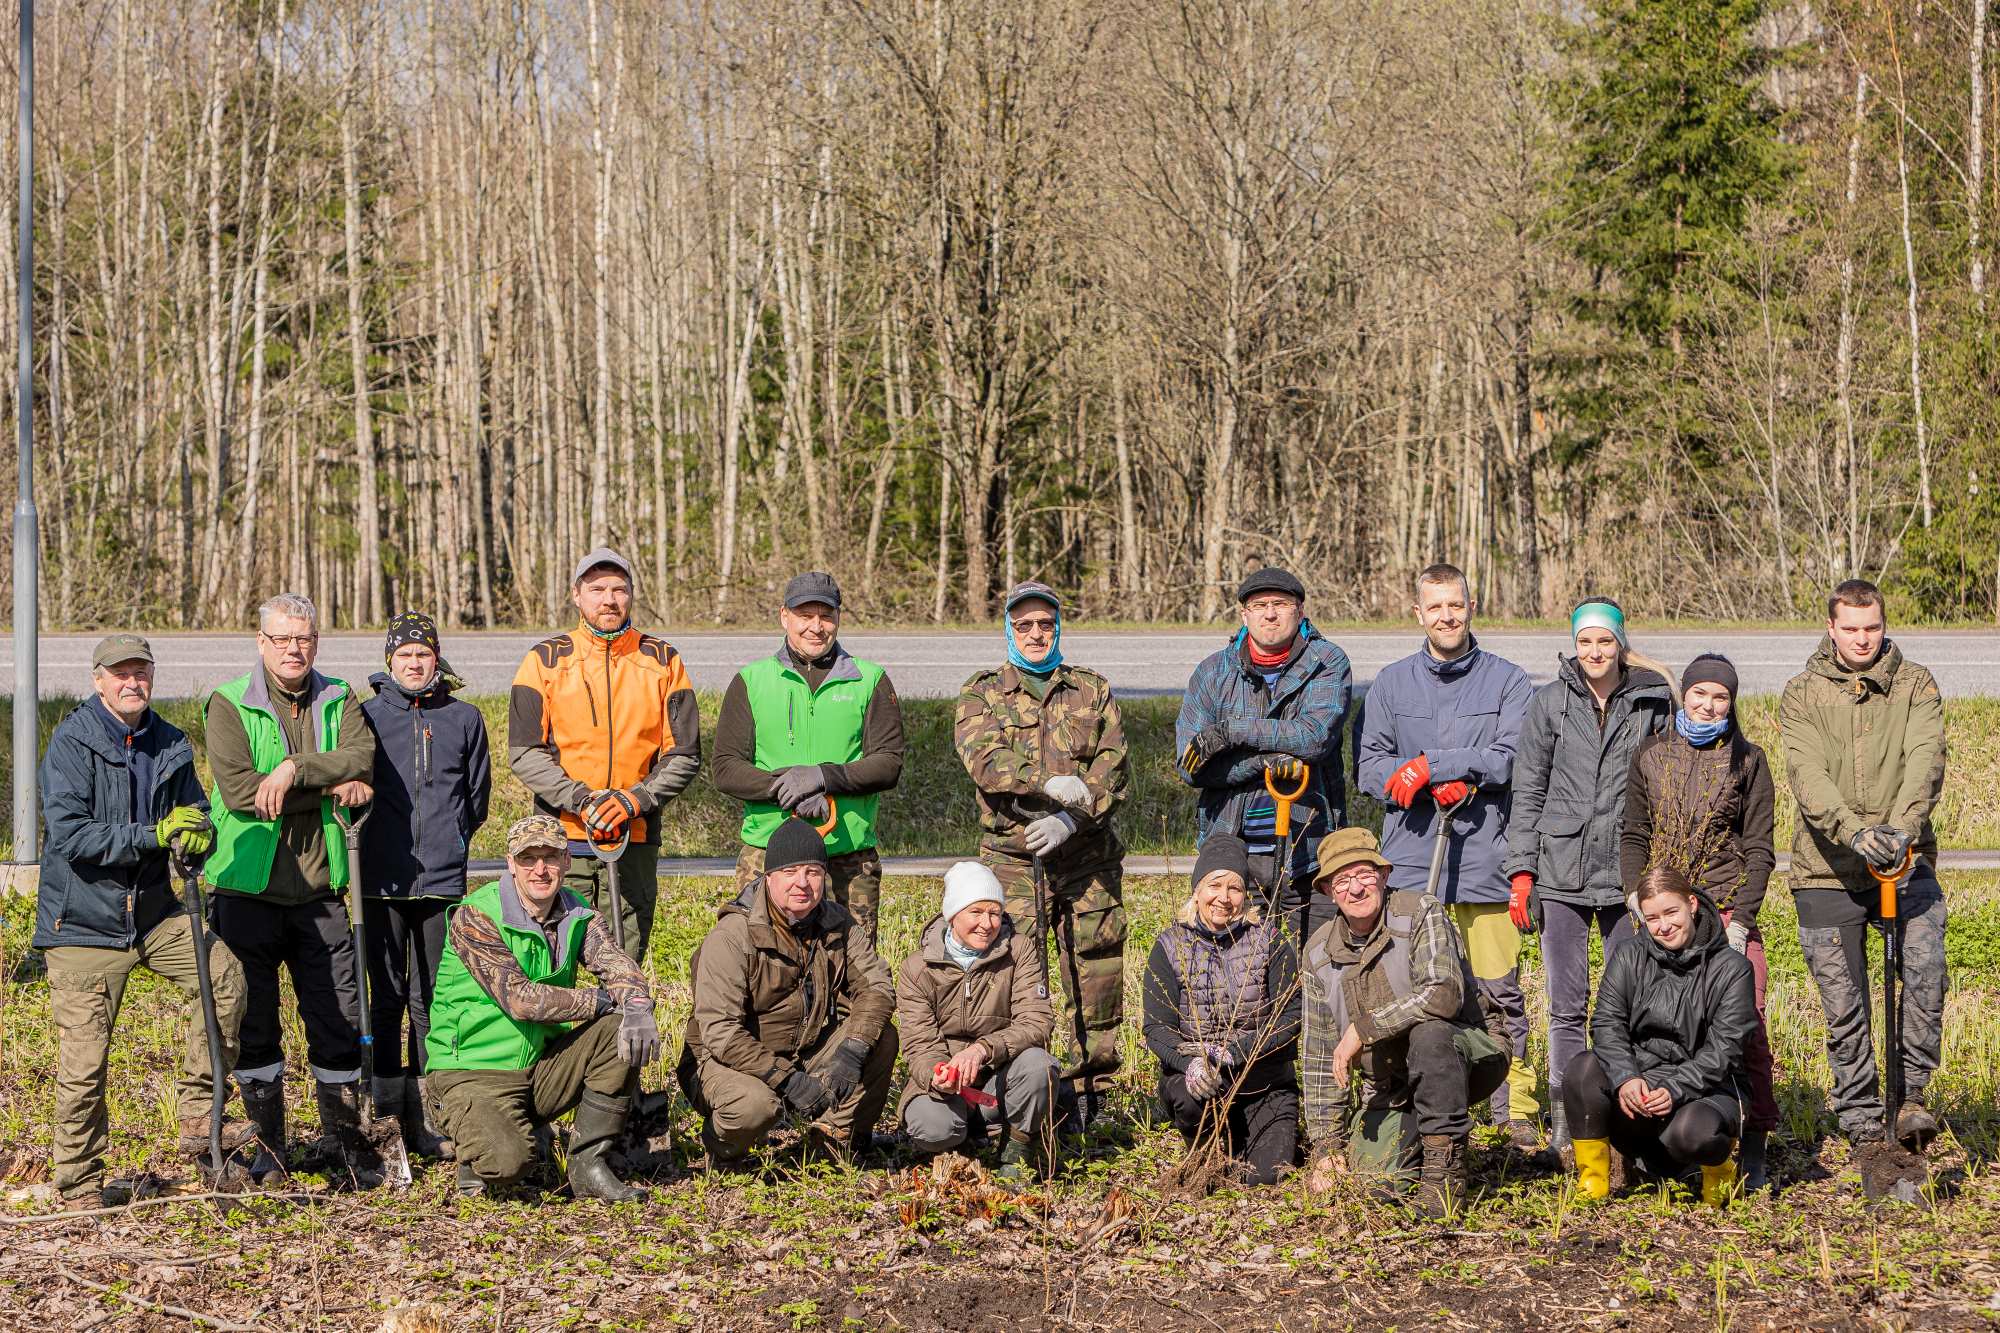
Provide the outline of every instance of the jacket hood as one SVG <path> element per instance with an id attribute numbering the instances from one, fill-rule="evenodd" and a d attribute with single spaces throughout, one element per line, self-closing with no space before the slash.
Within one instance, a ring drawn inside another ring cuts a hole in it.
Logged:
<path id="1" fill-rule="evenodd" d="M 407 709 L 418 699 L 439 704 L 453 696 L 454 684 L 443 667 L 426 688 L 413 693 L 386 672 L 374 672 L 368 678 L 368 682 L 374 689 L 377 695 L 396 707 Z"/>
<path id="2" fill-rule="evenodd" d="M 1642 944 L 1662 967 L 1675 972 L 1693 971 L 1705 965 L 1710 956 L 1729 947 L 1720 913 L 1707 893 L 1697 889 L 1695 893 L 1696 917 L 1692 938 L 1681 950 L 1669 950 L 1653 937 L 1641 920 L 1639 927 Z"/>
<path id="3" fill-rule="evenodd" d="M 1888 694 L 1903 660 L 1900 649 L 1893 639 L 1886 639 L 1874 662 L 1860 671 L 1851 670 L 1842 664 L 1830 635 L 1825 635 L 1808 662 L 1807 670 L 1834 682 L 1850 692 L 1860 695 L 1870 690 L 1884 694 Z"/>
<path id="4" fill-rule="evenodd" d="M 1429 652 L 1428 640 L 1420 646 L 1416 655 L 1426 670 L 1441 678 L 1462 676 L 1471 670 L 1483 654 L 1475 635 L 1468 633 L 1467 651 L 1458 657 L 1447 661 L 1440 661 Z"/>
<path id="5" fill-rule="evenodd" d="M 1628 695 L 1635 697 L 1655 697 L 1671 703 L 1672 695 L 1667 680 L 1653 670 L 1628 664 L 1623 680 L 1613 689 L 1612 699 Z M 1575 657 L 1558 654 L 1557 678 L 1563 681 L 1575 692 L 1586 695 L 1590 694 L 1590 688 Z"/>
<path id="6" fill-rule="evenodd" d="M 958 967 L 945 952 L 945 934 L 947 923 L 941 914 L 932 918 L 923 929 L 920 936 L 920 951 L 926 963 L 932 965 Z M 981 968 L 1007 961 L 1011 956 L 1011 947 L 1015 932 L 1011 918 L 1003 915 L 1002 926 L 993 946 L 974 964 L 974 968 Z"/>

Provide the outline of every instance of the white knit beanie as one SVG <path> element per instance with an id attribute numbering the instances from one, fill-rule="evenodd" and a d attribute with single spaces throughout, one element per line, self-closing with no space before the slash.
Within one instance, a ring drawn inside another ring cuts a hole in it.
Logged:
<path id="1" fill-rule="evenodd" d="M 964 908 L 976 902 L 989 901 L 1004 906 L 1005 898 L 1001 885 L 992 870 L 980 862 L 968 861 L 956 863 L 944 875 L 944 891 L 941 912 L 947 924 Z"/>

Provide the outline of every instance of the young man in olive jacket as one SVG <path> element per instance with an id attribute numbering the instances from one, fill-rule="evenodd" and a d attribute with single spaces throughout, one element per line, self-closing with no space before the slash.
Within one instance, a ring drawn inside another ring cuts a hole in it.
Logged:
<path id="1" fill-rule="evenodd" d="M 172 847 L 197 860 L 212 847 L 213 834 L 187 736 L 150 709 L 155 658 L 145 638 L 117 633 L 99 642 L 92 657 L 93 697 L 74 709 L 55 729 L 39 771 L 46 827 L 33 947 L 45 950 L 58 1052 L 53 1136 L 54 1184 L 67 1205 L 93 1207 L 104 1201 L 108 1117 L 104 1101 L 110 1041 L 131 971 L 143 965 L 191 996 L 197 992 L 195 937 L 190 918 L 174 892 L 168 864 Z M 189 1024 L 174 1106 L 184 1152 L 206 1153 L 212 1083 L 204 1015 L 197 1005 Z M 225 1069 L 233 1065 L 244 1002 L 243 972 L 227 946 L 210 940 L 209 965 Z M 249 1122 L 231 1119 L 224 1124 L 224 1150 L 233 1150 L 255 1135 Z"/>
<path id="2" fill-rule="evenodd" d="M 1860 579 L 1838 584 L 1829 600 L 1827 635 L 1802 672 L 1788 683 L 1781 702 L 1781 727 L 1788 777 L 1797 805 L 1790 879 L 1797 907 L 1802 952 L 1821 994 L 1834 1081 L 1833 1104 L 1842 1132 L 1859 1147 L 1882 1141 L 1885 1114 L 1872 1047 L 1870 982 L 1864 948 L 1870 924 L 1881 928 L 1880 894 L 1872 871 L 1891 872 L 1914 858 L 1898 892 L 1903 933 L 1904 1001 L 1900 1014 L 1906 1099 L 1890 1132 L 1913 1150 L 1925 1146 L 1937 1132 L 1937 1121 L 1925 1102 L 1925 1090 L 1940 1061 L 1946 974 L 1946 908 L 1935 870 L 1937 840 L 1930 818 L 1942 788 L 1947 750 L 1940 690 L 1929 670 L 1907 660 L 1886 633 L 1885 607 L 1879 588 Z"/>

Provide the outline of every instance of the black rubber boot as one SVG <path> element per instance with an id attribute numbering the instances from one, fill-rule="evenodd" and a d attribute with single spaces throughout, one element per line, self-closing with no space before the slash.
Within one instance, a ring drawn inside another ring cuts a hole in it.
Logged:
<path id="1" fill-rule="evenodd" d="M 380 1157 L 369 1144 L 361 1123 L 362 1086 L 358 1080 L 336 1084 L 316 1081 L 316 1100 L 323 1132 L 314 1152 L 320 1168 L 338 1181 L 360 1190 L 371 1190 L 383 1184 L 384 1180 Z"/>
<path id="2" fill-rule="evenodd" d="M 630 1099 L 625 1096 L 607 1096 L 585 1089 L 578 1105 L 572 1126 L 568 1160 L 568 1182 L 575 1199 L 593 1198 L 613 1202 L 624 1202 L 645 1198 L 646 1190 L 623 1183 L 612 1171 L 607 1160 L 610 1149 L 622 1131 L 629 1111 Z"/>
<path id="3" fill-rule="evenodd" d="M 282 1081 L 278 1079 L 262 1080 L 243 1079 L 238 1084 L 247 1117 L 255 1127 L 259 1148 L 251 1167 L 253 1177 L 258 1178 L 286 1168 L 286 1117 Z"/>
<path id="4" fill-rule="evenodd" d="M 1743 1193 L 1747 1194 L 1763 1190 L 1768 1186 L 1766 1159 L 1768 1131 L 1761 1129 L 1745 1129 L 1740 1140 L 1739 1151 L 1739 1165 Z"/>
<path id="5" fill-rule="evenodd" d="M 450 1139 L 439 1134 L 429 1116 L 425 1087 L 421 1077 L 409 1077 L 405 1079 L 401 1109 L 401 1123 L 405 1145 L 410 1153 L 428 1160 L 455 1160 L 454 1146 Z"/>
<path id="6" fill-rule="evenodd" d="M 470 1163 L 461 1163 L 458 1168 L 456 1178 L 456 1191 L 461 1197 L 474 1198 L 486 1196 L 489 1192 L 487 1182 L 475 1171 Z"/>

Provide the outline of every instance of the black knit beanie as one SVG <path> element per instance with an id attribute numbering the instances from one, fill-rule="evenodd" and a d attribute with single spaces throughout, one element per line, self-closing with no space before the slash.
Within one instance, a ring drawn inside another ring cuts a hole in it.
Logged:
<path id="1" fill-rule="evenodd" d="M 765 873 L 808 864 L 828 865 L 828 857 L 823 839 L 814 826 L 795 816 L 783 821 L 771 837 L 765 851 L 764 867 Z"/>
<path id="2" fill-rule="evenodd" d="M 1191 878 L 1191 887 L 1197 887 L 1210 875 L 1219 870 L 1232 871 L 1248 886 L 1250 880 L 1248 848 L 1244 841 L 1234 834 L 1214 833 L 1201 843 Z"/>
<path id="3" fill-rule="evenodd" d="M 1698 683 L 1719 684 L 1730 692 L 1732 705 L 1739 691 L 1739 677 L 1733 664 L 1727 657 L 1713 653 L 1704 653 L 1693 659 L 1684 671 L 1681 680 L 1681 689 L 1683 696 L 1691 686 Z"/>

